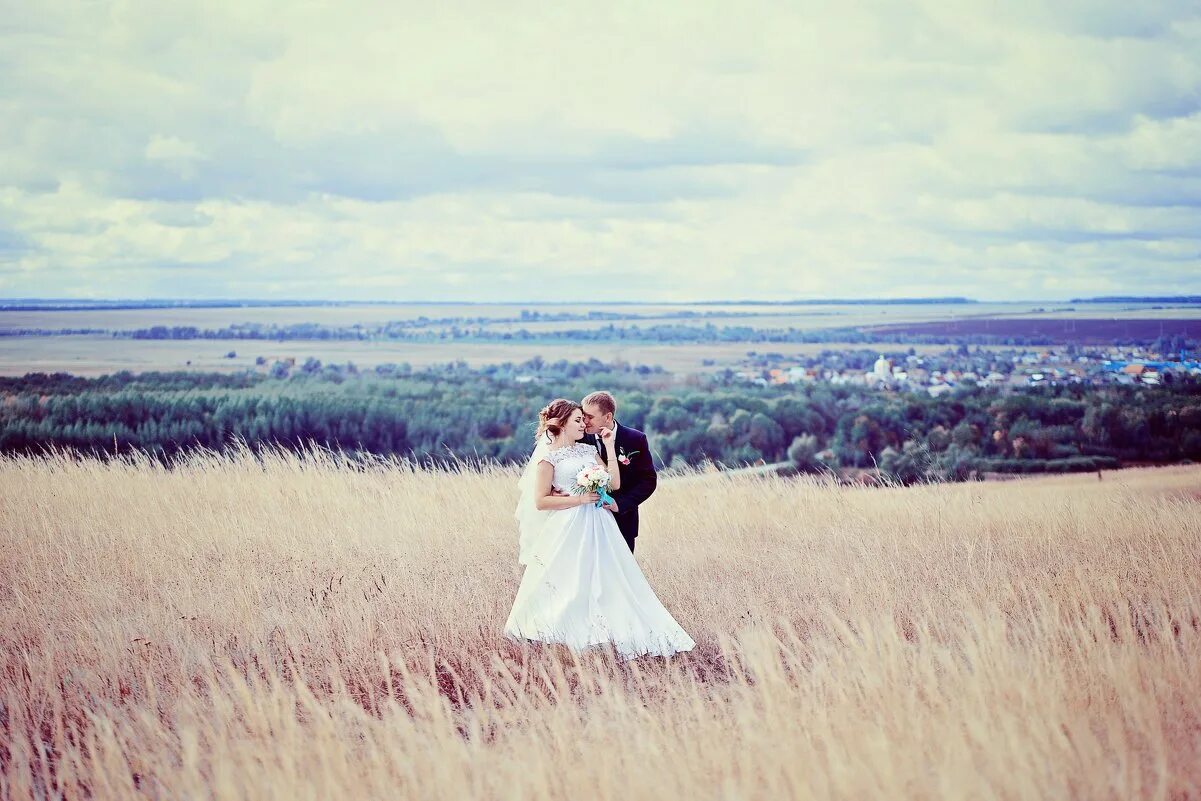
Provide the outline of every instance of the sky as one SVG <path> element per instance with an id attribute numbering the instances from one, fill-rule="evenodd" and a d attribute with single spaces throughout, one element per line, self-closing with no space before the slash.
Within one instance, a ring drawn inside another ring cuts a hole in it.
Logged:
<path id="1" fill-rule="evenodd" d="M 477 3 L 340 2 L 0 0 L 0 298 L 216 298 L 516 301 L 672 301 L 964 296 L 986 300 L 1201 293 L 1201 6 L 1196 0 L 827 2 Z"/>

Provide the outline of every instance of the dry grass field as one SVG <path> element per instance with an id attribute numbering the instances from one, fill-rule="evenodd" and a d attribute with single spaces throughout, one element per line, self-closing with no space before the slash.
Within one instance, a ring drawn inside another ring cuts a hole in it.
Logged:
<path id="1" fill-rule="evenodd" d="M 329 456 L 255 458 L 201 456 L 171 472 L 137 461 L 107 464 L 69 459 L 0 459 L 0 798 L 573 799 L 1068 799 L 1201 799 L 1201 469 L 1169 468 L 997 483 L 873 489 L 753 476 L 697 475 L 665 479 L 645 510 L 637 555 L 654 588 L 699 645 L 690 655 L 630 662 L 509 643 L 498 636 L 519 578 L 512 513 L 515 475 L 507 471 L 422 472 L 394 463 L 359 468 Z"/>

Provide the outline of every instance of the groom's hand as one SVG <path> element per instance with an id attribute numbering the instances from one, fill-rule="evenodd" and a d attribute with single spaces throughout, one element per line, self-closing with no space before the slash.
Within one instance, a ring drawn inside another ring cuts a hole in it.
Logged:
<path id="1" fill-rule="evenodd" d="M 616 501 L 612 502 L 604 505 L 603 509 L 604 508 L 608 509 L 616 515 L 619 511 L 618 505 Z"/>
<path id="2" fill-rule="evenodd" d="M 560 491 L 552 487 L 551 496 L 556 497 L 568 497 L 568 493 Z"/>

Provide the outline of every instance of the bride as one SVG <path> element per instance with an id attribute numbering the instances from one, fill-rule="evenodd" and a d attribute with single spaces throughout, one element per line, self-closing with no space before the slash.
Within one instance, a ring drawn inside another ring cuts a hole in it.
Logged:
<path id="1" fill-rule="evenodd" d="M 521 493 L 516 513 L 520 529 L 520 561 L 526 568 L 503 632 L 512 638 L 564 644 L 577 651 L 594 645 L 611 644 L 624 659 L 644 655 L 667 656 L 694 648 L 694 640 L 681 628 L 652 591 L 621 534 L 609 506 L 597 507 L 598 494 L 579 491 L 574 478 L 584 467 L 603 464 L 595 446 L 579 442 L 586 430 L 581 404 L 559 398 L 541 410 L 535 450 L 519 483 Z M 620 471 L 610 429 L 601 430 L 601 439 L 608 443 L 610 490 L 620 488 Z"/>

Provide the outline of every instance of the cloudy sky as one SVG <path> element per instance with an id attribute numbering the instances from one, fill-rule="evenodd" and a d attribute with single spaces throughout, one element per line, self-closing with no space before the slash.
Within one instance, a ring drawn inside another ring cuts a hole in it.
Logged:
<path id="1" fill-rule="evenodd" d="M 838 2 L 441 4 L 340 2 L 0 0 L 0 297 L 138 297 L 531 300 L 684 300 L 965 295 L 982 299 L 1056 299 L 1086 294 L 1201 293 L 1201 6 L 1195 0 Z"/>

